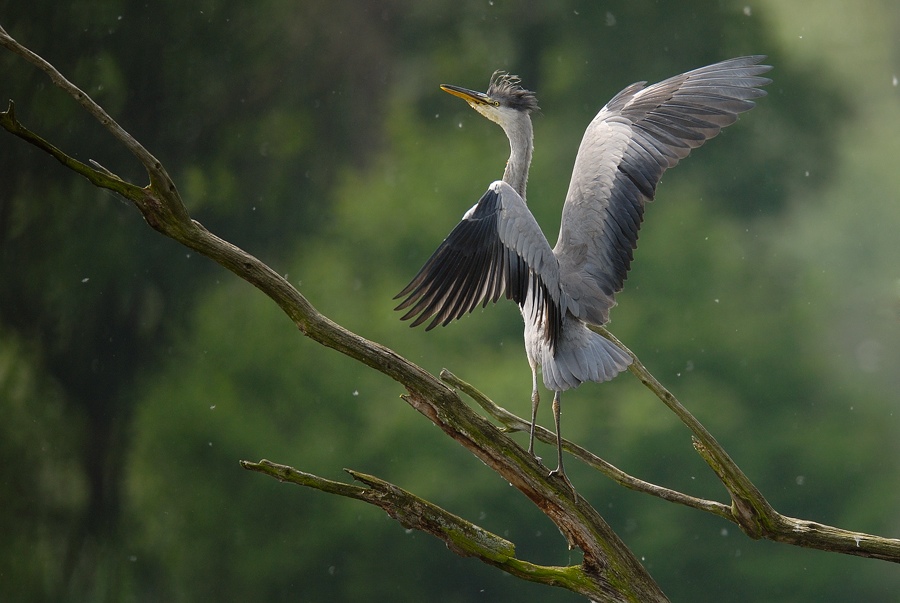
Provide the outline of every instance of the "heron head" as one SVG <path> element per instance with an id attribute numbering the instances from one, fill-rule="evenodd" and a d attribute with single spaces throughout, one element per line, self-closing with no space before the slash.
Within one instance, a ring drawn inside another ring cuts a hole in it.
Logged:
<path id="1" fill-rule="evenodd" d="M 492 76 L 486 93 L 479 92 L 451 85 L 441 85 L 441 89 L 466 101 L 471 107 L 484 116 L 506 128 L 507 124 L 528 116 L 539 109 L 534 92 L 524 89 L 520 84 L 519 77 L 497 70 Z"/>

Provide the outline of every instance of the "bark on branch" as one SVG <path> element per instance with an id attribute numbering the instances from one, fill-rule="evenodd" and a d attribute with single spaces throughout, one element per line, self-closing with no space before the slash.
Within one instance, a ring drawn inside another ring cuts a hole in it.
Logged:
<path id="1" fill-rule="evenodd" d="M 111 190 L 132 202 L 151 227 L 215 261 L 270 296 L 306 336 L 393 378 L 408 391 L 403 399 L 524 494 L 559 527 L 571 546 L 581 548 L 584 554 L 580 567 L 548 568 L 516 559 L 514 545 L 401 489 L 372 476 L 350 472 L 367 487 L 330 481 L 266 461 L 241 463 L 246 468 L 288 481 L 378 505 L 401 523 L 435 535 L 459 554 L 469 555 L 523 578 L 567 588 L 597 601 L 666 601 L 665 596 L 642 566 L 601 517 L 581 496 L 574 496 L 563 480 L 549 476 L 546 468 L 495 425 L 463 403 L 455 390 L 389 348 L 350 332 L 318 312 L 290 283 L 255 257 L 210 232 L 189 216 L 178 190 L 161 163 L 86 94 L 61 75 L 52 65 L 14 40 L 0 26 L 0 44 L 38 68 L 77 101 L 139 160 L 148 174 L 149 184 L 142 187 L 122 180 L 107 169 L 78 162 L 18 122 L 13 102 L 0 116 L 0 127 L 41 149 L 96 186 Z M 779 515 L 709 433 L 635 358 L 630 370 L 674 412 L 695 436 L 695 447 L 724 484 L 732 499 L 730 505 L 699 499 L 633 478 L 579 447 L 566 442 L 565 449 L 625 486 L 714 514 L 737 523 L 748 535 L 802 546 L 900 562 L 900 540 L 856 533 Z M 520 430 L 527 423 L 493 404 L 475 389 L 446 372 L 442 379 L 469 395 L 509 430 Z M 538 429 L 538 438 L 547 439 L 550 433 Z M 605 329 L 601 333 L 614 340 Z"/>
<path id="2" fill-rule="evenodd" d="M 445 542 L 448 548 L 460 556 L 475 557 L 495 567 L 522 579 L 552 586 L 560 586 L 576 592 L 585 590 L 581 585 L 591 583 L 581 566 L 562 567 L 537 565 L 517 558 L 514 544 L 397 486 L 373 476 L 346 469 L 353 478 L 367 486 L 363 487 L 333 481 L 265 460 L 255 463 L 242 460 L 241 465 L 246 469 L 268 475 L 282 481 L 320 490 L 324 492 L 356 499 L 379 507 L 404 527 L 428 533 Z"/>

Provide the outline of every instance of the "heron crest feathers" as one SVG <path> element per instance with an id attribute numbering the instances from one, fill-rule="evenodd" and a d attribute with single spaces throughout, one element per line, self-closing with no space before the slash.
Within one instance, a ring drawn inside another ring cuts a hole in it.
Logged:
<path id="1" fill-rule="evenodd" d="M 494 72 L 491 78 L 487 92 L 488 96 L 510 107 L 530 114 L 539 111 L 538 101 L 534 92 L 521 87 L 519 77 L 500 70 Z"/>

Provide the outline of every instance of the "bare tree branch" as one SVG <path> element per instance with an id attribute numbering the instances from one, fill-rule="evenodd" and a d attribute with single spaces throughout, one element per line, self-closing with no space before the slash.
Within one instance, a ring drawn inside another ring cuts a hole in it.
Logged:
<path id="1" fill-rule="evenodd" d="M 732 517 L 747 535 L 753 538 L 762 537 L 771 521 L 777 514 L 768 502 L 706 428 L 648 371 L 635 354 L 606 329 L 602 327 L 595 327 L 596 331 L 622 348 L 633 358 L 629 370 L 669 408 L 691 431 L 702 448 L 697 449 L 725 486 L 732 498 Z"/>
<path id="2" fill-rule="evenodd" d="M 445 542 L 448 548 L 460 556 L 475 557 L 486 563 L 525 580 L 552 586 L 558 586 L 597 598 L 603 593 L 588 593 L 583 585 L 592 583 L 581 566 L 556 567 L 533 564 L 516 557 L 514 544 L 411 493 L 376 477 L 347 469 L 349 475 L 369 487 L 361 487 L 325 479 L 290 467 L 263 460 L 257 463 L 242 461 L 240 465 L 246 469 L 269 475 L 283 482 L 288 482 L 363 501 L 381 508 L 404 527 L 428 533 Z"/>

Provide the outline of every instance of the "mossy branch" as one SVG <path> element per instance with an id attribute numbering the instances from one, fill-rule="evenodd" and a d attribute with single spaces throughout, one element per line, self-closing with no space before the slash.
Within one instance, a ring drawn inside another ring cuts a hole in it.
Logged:
<path id="1" fill-rule="evenodd" d="M 367 487 L 362 487 L 326 479 L 266 460 L 257 462 L 241 461 L 241 467 L 268 475 L 279 480 L 359 500 L 381 508 L 390 516 L 407 529 L 414 529 L 430 534 L 443 541 L 449 549 L 461 556 L 473 557 L 522 579 L 551 586 L 559 586 L 589 595 L 591 581 L 580 566 L 557 567 L 534 564 L 517 558 L 513 543 L 395 485 L 373 476 L 347 469 L 347 473 Z M 592 596 L 602 596 L 595 592 Z"/>

